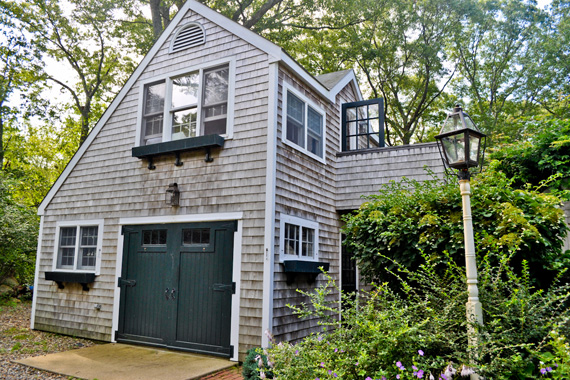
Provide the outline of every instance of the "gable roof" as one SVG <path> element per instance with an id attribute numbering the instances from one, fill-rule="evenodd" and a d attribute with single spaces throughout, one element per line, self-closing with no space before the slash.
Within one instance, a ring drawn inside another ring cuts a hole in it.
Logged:
<path id="1" fill-rule="evenodd" d="M 270 63 L 279 62 L 293 71 L 310 87 L 325 98 L 334 103 L 336 96 L 350 81 L 356 90 L 358 96 L 363 99 L 353 71 L 348 69 L 352 74 L 348 73 L 341 78 L 334 87 L 329 88 L 311 75 L 279 46 L 195 0 L 188 0 L 165 29 L 153 46 L 140 63 L 134 72 L 106 110 L 86 139 L 72 158 L 41 203 L 38 208 L 38 215 L 43 215 L 46 208 L 90 145 L 152 60 L 169 37 L 175 31 L 186 14 L 190 10 L 208 19 L 214 23 L 268 54 Z"/>
<path id="2" fill-rule="evenodd" d="M 330 93 L 338 94 L 347 84 L 352 83 L 355 90 L 355 92 L 359 99 L 357 100 L 363 100 L 363 97 L 353 70 L 351 69 L 323 74 L 316 76 L 315 79 L 328 89 Z"/>

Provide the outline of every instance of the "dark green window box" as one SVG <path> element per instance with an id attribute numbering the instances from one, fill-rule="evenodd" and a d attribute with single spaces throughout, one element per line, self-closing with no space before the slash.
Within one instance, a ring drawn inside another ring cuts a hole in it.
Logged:
<path id="1" fill-rule="evenodd" d="M 298 260 L 287 260 L 283 262 L 284 266 L 284 271 L 287 276 L 287 284 L 289 285 L 293 283 L 295 279 L 299 274 L 307 276 L 308 282 L 313 283 L 318 275 L 323 272 L 329 272 L 330 263 Z"/>
<path id="2" fill-rule="evenodd" d="M 64 283 L 80 283 L 83 287 L 83 291 L 89 291 L 89 287 L 87 285 L 94 282 L 95 278 L 95 273 L 69 272 L 45 272 L 45 279 L 53 281 L 57 283 L 59 289 L 64 289 Z"/>
<path id="3" fill-rule="evenodd" d="M 206 157 L 205 161 L 210 162 L 214 160 L 211 157 L 211 148 L 223 147 L 225 140 L 221 135 L 206 135 L 160 143 L 136 147 L 132 148 L 132 156 L 141 159 L 146 158 L 149 162 L 148 168 L 152 170 L 156 167 L 153 164 L 153 158 L 157 156 L 168 154 L 174 154 L 176 158 L 175 166 L 183 165 L 180 159 L 180 153 L 190 151 L 199 150 L 203 149 L 206 153 Z"/>

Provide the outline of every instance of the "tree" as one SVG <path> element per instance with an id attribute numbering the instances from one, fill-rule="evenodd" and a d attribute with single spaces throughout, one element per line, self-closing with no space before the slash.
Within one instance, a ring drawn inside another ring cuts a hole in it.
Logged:
<path id="1" fill-rule="evenodd" d="M 319 73 L 355 67 L 365 86 L 366 92 L 372 98 L 383 97 L 385 101 L 386 136 L 388 145 L 406 144 L 425 140 L 429 128 L 437 124 L 441 116 L 439 112 L 443 102 L 448 102 L 445 90 L 455 72 L 454 64 L 448 60 L 447 47 L 461 26 L 461 21 L 469 11 L 469 1 L 460 2 L 443 0 L 401 1 L 397 2 L 360 0 L 348 2 L 325 3 L 321 12 L 326 15 L 318 18 L 300 36 L 295 37 L 289 29 L 284 28 L 291 33 L 284 45 L 295 58 L 312 72 Z"/>
<path id="2" fill-rule="evenodd" d="M 570 118 L 570 2 L 566 0 L 555 0 L 551 2 L 551 7 L 546 21 L 540 24 L 541 29 L 539 35 L 532 41 L 531 50 L 531 62 L 526 79 L 527 98 L 533 103 L 538 105 L 550 115 L 559 118 Z"/>
<path id="3" fill-rule="evenodd" d="M 33 208 L 26 207 L 19 204 L 12 199 L 10 187 L 11 182 L 10 178 L 6 176 L 4 172 L 0 171 L 0 283 L 5 277 L 14 276 L 21 284 L 33 282 L 35 257 L 38 228 L 38 219 Z"/>
<path id="4" fill-rule="evenodd" d="M 108 104 L 114 93 L 124 82 L 127 74 L 133 71 L 133 61 L 121 46 L 121 37 L 117 35 L 116 20 L 112 19 L 115 9 L 113 2 L 105 0 L 71 1 L 67 3 L 68 8 L 63 9 L 56 0 L 33 0 L 32 2 L 16 0 L 5 3 L 14 19 L 18 20 L 33 38 L 34 48 L 41 52 L 43 59 L 50 58 L 57 62 L 67 64 L 77 76 L 77 82 L 70 81 L 59 73 L 50 74 L 46 70 L 37 74 L 36 83 L 48 80 L 58 85 L 71 96 L 74 107 L 79 116 L 80 133 L 79 140 L 81 144 L 85 140 L 93 124 L 93 109 L 99 103 Z"/>
<path id="5" fill-rule="evenodd" d="M 494 2 L 476 2 L 477 6 L 465 21 L 462 28 L 458 29 L 452 49 L 454 57 L 458 60 L 460 77 L 456 83 L 455 90 L 468 99 L 470 114 L 483 132 L 490 134 L 504 128 L 507 118 L 520 115 L 521 109 L 530 104 L 526 88 L 529 83 L 528 73 L 536 64 L 532 59 L 532 41 L 538 37 L 540 23 L 545 21 L 545 14 L 534 5 L 518 0 L 501 0 Z"/>
<path id="6" fill-rule="evenodd" d="M 26 37 L 9 16 L 6 12 L 3 2 L 0 2 L 0 31 L 3 37 L 0 41 L 0 70 L 2 75 L 0 77 L 0 170 L 4 169 L 4 159 L 7 143 L 4 139 L 6 124 L 10 121 L 14 120 L 19 110 L 12 105 L 8 105 L 9 99 L 13 92 L 22 89 L 25 85 L 29 83 L 30 75 L 39 58 L 35 53 Z"/>

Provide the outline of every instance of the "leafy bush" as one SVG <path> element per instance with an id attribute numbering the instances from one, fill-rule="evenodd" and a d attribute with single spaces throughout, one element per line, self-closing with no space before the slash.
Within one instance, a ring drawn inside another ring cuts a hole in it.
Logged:
<path id="1" fill-rule="evenodd" d="M 4 177 L 0 171 L 0 284 L 5 277 L 14 276 L 21 284 L 32 283 L 34 274 L 35 254 L 37 244 L 38 230 L 38 218 L 35 212 L 32 208 L 19 205 L 11 198 L 10 193 L 9 180 Z"/>
<path id="2" fill-rule="evenodd" d="M 481 265 L 479 286 L 484 312 L 484 326 L 474 326 L 478 344 L 476 349 L 468 346 L 465 304 L 467 298 L 464 269 L 447 260 L 445 271 L 438 270 L 426 254 L 424 261 L 414 272 L 395 262 L 392 274 L 397 280 L 398 288 L 393 290 L 385 283 L 374 285 L 370 291 L 360 294 L 354 302 L 350 296 L 343 293 L 341 302 L 326 302 L 330 293 L 336 291 L 332 280 L 313 293 L 303 293 L 311 297 L 311 304 L 294 308 L 299 317 L 318 316 L 322 319 L 323 332 L 314 334 L 295 345 L 284 342 L 273 342 L 272 348 L 268 349 L 268 358 L 275 377 L 284 380 L 330 379 L 337 378 L 345 380 L 400 379 L 436 378 L 451 380 L 475 371 L 487 379 L 536 379 L 545 365 L 540 363 L 541 355 L 547 355 L 562 364 L 560 354 L 547 343 L 549 335 L 555 329 L 562 335 L 568 332 L 568 311 L 565 307 L 569 297 L 568 286 L 555 285 L 548 291 L 534 289 L 530 284 L 528 270 L 518 276 L 510 265 L 511 254 L 498 254 L 490 250 L 484 257 Z M 470 365 L 470 353 L 480 359 L 476 365 Z M 341 304 L 343 305 L 342 322 L 337 321 Z"/>
<path id="3" fill-rule="evenodd" d="M 464 244 L 461 195 L 455 177 L 450 178 L 445 182 L 434 177 L 423 182 L 407 179 L 397 182 L 392 182 L 381 188 L 378 195 L 371 196 L 356 212 L 345 217 L 346 246 L 353 252 L 362 275 L 369 281 L 394 281 L 387 271 L 396 269 L 392 259 L 410 269 L 418 268 L 421 258 L 420 252 L 425 252 L 429 261 L 444 268 L 449 257 L 457 264 L 464 264 Z M 554 195 L 531 190 L 514 189 L 510 180 L 493 168 L 496 163 L 492 163 L 489 169 L 471 181 L 472 193 L 471 200 L 474 232 L 478 235 L 476 251 L 481 252 L 493 246 L 516 253 L 510 263 L 520 270 L 524 259 L 529 263 L 531 278 L 543 287 L 547 287 L 555 272 L 570 265 L 570 253 L 562 250 L 564 238 L 567 232 L 563 211 L 559 207 L 561 200 Z M 445 251 L 449 252 L 448 256 L 441 255 Z"/>
<path id="4" fill-rule="evenodd" d="M 503 146 L 497 151 L 492 153 L 492 157 L 498 161 L 497 169 L 505 173 L 507 177 L 512 178 L 516 187 L 524 187 L 527 183 L 536 187 L 553 175 L 557 175 L 556 179 L 548 185 L 553 189 L 570 189 L 570 120 L 554 120 L 542 121 L 539 128 L 532 128 L 535 132 L 525 140 Z"/>

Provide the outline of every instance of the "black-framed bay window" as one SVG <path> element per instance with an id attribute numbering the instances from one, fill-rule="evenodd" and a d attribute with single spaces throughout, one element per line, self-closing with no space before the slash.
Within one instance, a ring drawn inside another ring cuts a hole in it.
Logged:
<path id="1" fill-rule="evenodd" d="M 379 148 L 385 146 L 384 123 L 384 106 L 382 97 L 375 99 L 342 104 L 342 151 L 352 151 Z"/>

